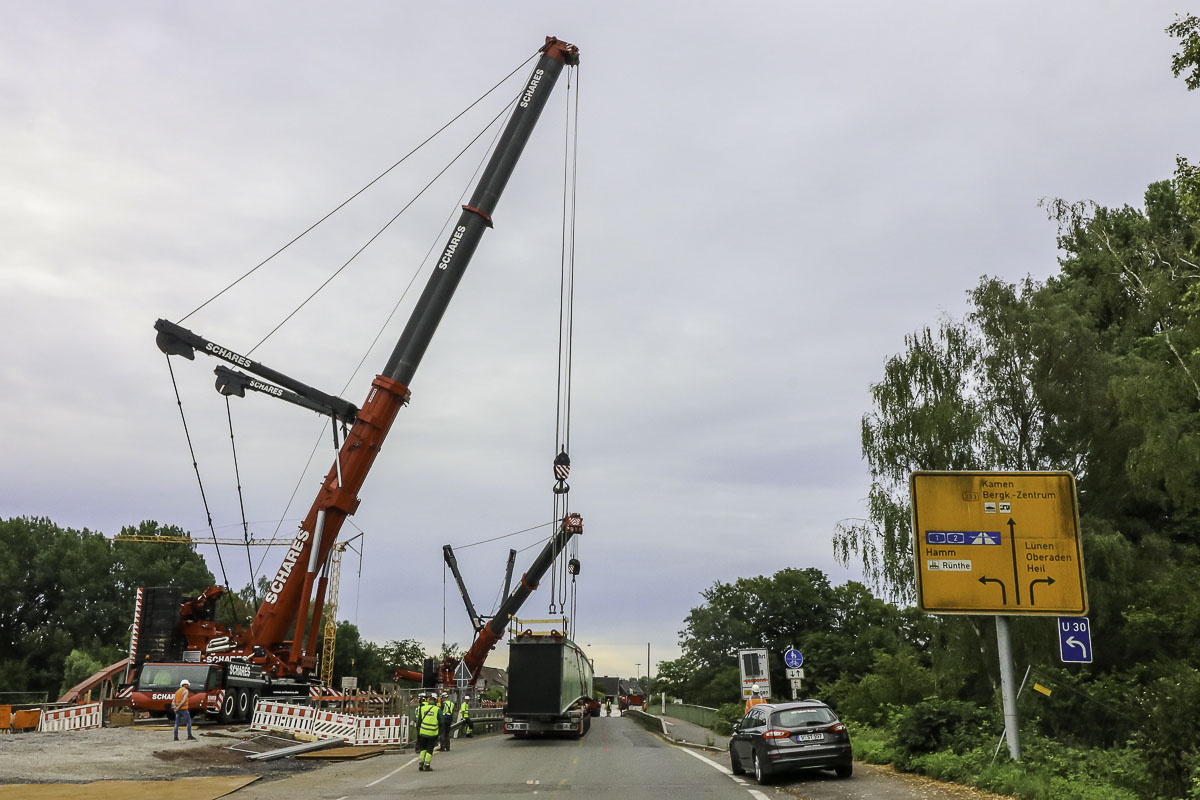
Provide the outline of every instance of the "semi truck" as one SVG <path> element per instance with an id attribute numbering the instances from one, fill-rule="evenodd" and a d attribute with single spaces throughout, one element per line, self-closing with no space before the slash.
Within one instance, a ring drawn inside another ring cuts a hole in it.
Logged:
<path id="1" fill-rule="evenodd" d="M 504 730 L 516 738 L 556 734 L 583 737 L 589 729 L 591 717 L 598 715 L 599 705 L 592 700 L 593 671 L 590 661 L 579 646 L 559 632 L 536 633 L 528 629 L 515 634 L 509 639 L 509 685 L 508 700 L 504 707 Z"/>

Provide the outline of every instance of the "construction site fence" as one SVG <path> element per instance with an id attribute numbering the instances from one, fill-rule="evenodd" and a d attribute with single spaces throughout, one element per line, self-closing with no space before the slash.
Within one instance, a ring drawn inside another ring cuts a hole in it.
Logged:
<path id="1" fill-rule="evenodd" d="M 338 739 L 352 745 L 404 745 L 416 739 L 410 728 L 410 720 L 415 718 L 415 713 L 390 714 L 384 713 L 361 714 L 344 712 L 338 709 L 324 707 L 322 702 L 282 702 L 260 699 L 255 707 L 251 729 L 263 732 L 286 732 L 301 738 Z M 483 733 L 495 731 L 503 726 L 503 712 L 499 709 L 469 709 L 469 717 L 476 732 Z M 416 712 L 415 706 L 408 711 Z"/>
<path id="2" fill-rule="evenodd" d="M 675 703 L 666 703 L 665 708 L 665 715 L 710 728 L 718 718 L 717 709 L 698 705 Z"/>

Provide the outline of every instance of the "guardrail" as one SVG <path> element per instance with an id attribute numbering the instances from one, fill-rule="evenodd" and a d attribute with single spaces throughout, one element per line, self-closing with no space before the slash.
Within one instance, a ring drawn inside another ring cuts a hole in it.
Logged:
<path id="1" fill-rule="evenodd" d="M 666 715 L 709 728 L 718 718 L 717 709 L 698 705 L 675 703 L 667 703 L 665 713 Z"/>
<path id="2" fill-rule="evenodd" d="M 628 709 L 620 713 L 624 717 L 629 717 L 650 731 L 656 733 L 669 737 L 665 724 L 661 717 L 650 714 L 637 709 Z"/>

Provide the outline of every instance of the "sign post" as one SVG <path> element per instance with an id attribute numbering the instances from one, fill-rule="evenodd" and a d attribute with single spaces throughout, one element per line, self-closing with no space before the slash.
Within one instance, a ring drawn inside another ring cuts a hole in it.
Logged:
<path id="1" fill-rule="evenodd" d="M 1020 761 L 1019 735 L 1007 615 L 1082 616 L 1088 613 L 1074 476 L 1066 472 L 970 472 L 918 471 L 910 475 L 913 522 L 913 545 L 918 607 L 929 614 L 995 614 L 1007 740 L 1012 759 Z"/>

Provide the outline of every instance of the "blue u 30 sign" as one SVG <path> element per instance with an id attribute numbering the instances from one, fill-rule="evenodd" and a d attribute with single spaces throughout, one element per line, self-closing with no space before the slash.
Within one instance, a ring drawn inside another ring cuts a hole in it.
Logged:
<path id="1" fill-rule="evenodd" d="M 1061 661 L 1071 663 L 1091 663 L 1093 659 L 1089 620 L 1085 617 L 1058 617 L 1058 627 Z"/>

